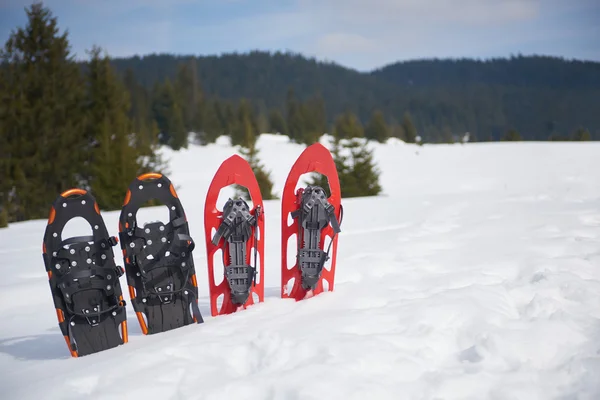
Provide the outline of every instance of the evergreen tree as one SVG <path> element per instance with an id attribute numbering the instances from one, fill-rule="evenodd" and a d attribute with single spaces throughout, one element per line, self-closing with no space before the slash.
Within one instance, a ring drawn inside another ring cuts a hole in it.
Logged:
<path id="1" fill-rule="evenodd" d="M 334 129 L 334 136 L 340 139 L 360 138 L 364 137 L 364 131 L 362 125 L 354 113 L 347 112 L 337 117 L 335 122 Z"/>
<path id="2" fill-rule="evenodd" d="M 388 139 L 389 135 L 389 130 L 385 121 L 383 113 L 376 109 L 373 113 L 369 122 L 365 129 L 365 137 L 369 140 L 374 140 L 383 143 Z"/>
<path id="3" fill-rule="evenodd" d="M 501 141 L 521 141 L 522 139 L 520 134 L 514 129 L 509 129 L 501 139 Z"/>
<path id="4" fill-rule="evenodd" d="M 250 165 L 254 173 L 263 198 L 265 200 L 276 199 L 275 195 L 272 193 L 273 187 L 273 183 L 271 179 L 270 173 L 266 171 L 258 156 L 258 150 L 256 146 L 257 136 L 257 128 L 247 103 L 241 102 L 239 111 L 238 129 L 241 136 L 238 140 L 241 147 L 240 151 Z M 249 193 L 240 187 L 237 187 L 237 195 L 249 201 Z"/>
<path id="5" fill-rule="evenodd" d="M 197 73 L 197 67 L 195 58 L 192 58 L 187 62 L 179 64 L 175 80 L 174 90 L 177 99 L 176 103 L 180 106 L 184 126 L 187 132 L 200 130 L 200 125 L 196 125 L 197 121 L 196 115 L 202 97 L 200 85 Z"/>
<path id="6" fill-rule="evenodd" d="M 392 121 L 390 124 L 390 137 L 396 138 L 406 142 L 406 136 L 402 125 L 398 123 L 395 119 L 392 119 Z"/>
<path id="7" fill-rule="evenodd" d="M 8 212 L 6 208 L 0 205 L 0 228 L 3 228 L 8 227 Z"/>
<path id="8" fill-rule="evenodd" d="M 374 196 L 379 194 L 382 190 L 379 181 L 380 172 L 375 163 L 373 157 L 373 150 L 368 149 L 368 141 L 360 138 L 355 138 L 343 140 L 335 135 L 331 152 L 337 169 L 341 190 L 341 196 L 344 198 L 368 196 Z M 309 184 L 321 186 L 326 192 L 328 197 L 331 195 L 329 186 L 326 177 L 316 172 Z"/>
<path id="9" fill-rule="evenodd" d="M 567 135 L 558 133 L 559 132 L 555 132 L 546 140 L 551 141 L 568 141 L 572 139 Z"/>
<path id="10" fill-rule="evenodd" d="M 154 118 L 160 131 L 160 139 L 161 143 L 166 144 L 175 150 L 188 147 L 188 134 L 185 126 L 182 109 L 173 86 L 168 78 L 163 84 L 155 84 L 152 109 Z"/>
<path id="11" fill-rule="evenodd" d="M 269 114 L 269 131 L 272 133 L 278 133 L 286 136 L 289 134 L 286 122 L 281 112 L 277 109 L 272 109 Z"/>
<path id="12" fill-rule="evenodd" d="M 125 72 L 123 80 L 125 87 L 129 94 L 131 106 L 127 116 L 133 121 L 133 131 L 136 137 L 136 141 L 141 145 L 150 148 L 158 142 L 158 135 L 157 128 L 153 127 L 154 120 L 151 115 L 150 99 L 147 91 L 137 80 L 132 69 L 128 68 Z"/>
<path id="13" fill-rule="evenodd" d="M 405 137 L 405 143 L 416 143 L 417 131 L 413 123 L 412 118 L 409 112 L 405 112 L 402 122 L 402 127 Z"/>
<path id="14" fill-rule="evenodd" d="M 148 93 L 143 86 L 139 84 L 134 74 L 132 69 L 127 69 L 123 81 L 124 87 L 128 93 L 131 105 L 127 114 L 132 124 L 132 143 L 141 156 L 145 158 L 144 164 L 148 170 L 159 170 L 164 168 L 164 163 L 158 152 L 159 144 L 159 129 L 157 124 L 151 115 L 150 98 Z"/>
<path id="15" fill-rule="evenodd" d="M 232 121 L 231 127 L 231 144 L 235 146 L 239 145 L 243 147 L 250 148 L 255 141 L 258 134 L 258 126 L 255 115 L 251 107 L 249 102 L 244 99 L 242 99 L 239 104 L 236 117 L 234 121 Z"/>
<path id="16" fill-rule="evenodd" d="M 235 105 L 230 101 L 217 102 L 218 108 L 218 113 L 220 122 L 224 133 L 231 136 L 237 122 L 239 118 L 239 112 L 237 115 Z M 252 111 L 248 111 L 249 113 Z"/>
<path id="17" fill-rule="evenodd" d="M 330 151 L 336 167 L 341 188 L 348 186 L 349 187 L 357 186 L 351 173 L 351 169 L 349 165 L 349 157 L 342 152 L 341 139 L 334 135 L 332 141 L 332 147 Z M 311 179 L 306 183 L 309 185 L 321 187 L 326 193 L 327 197 L 331 197 L 331 190 L 326 176 L 316 172 L 311 175 Z"/>
<path id="18" fill-rule="evenodd" d="M 444 127 L 441 134 L 442 143 L 446 143 L 451 144 L 455 143 L 451 130 L 448 126 L 444 126 Z"/>
<path id="19" fill-rule="evenodd" d="M 220 103 L 216 100 L 215 100 L 205 102 L 202 111 L 202 116 L 201 133 L 197 133 L 197 138 L 203 143 L 211 143 L 215 142 L 217 138 L 225 133 L 220 114 L 221 114 Z"/>
<path id="20" fill-rule="evenodd" d="M 591 140 L 591 136 L 590 132 L 586 129 L 580 127 L 573 133 L 572 138 L 573 141 L 589 141 Z"/>
<path id="21" fill-rule="evenodd" d="M 342 197 L 374 196 L 379 194 L 382 189 L 379 183 L 379 179 L 380 173 L 375 164 L 373 158 L 373 151 L 368 149 L 368 142 L 356 138 L 350 140 L 343 146 L 350 154 L 349 160 L 350 168 L 348 172 L 349 177 L 343 177 L 350 183 L 346 186 L 342 186 Z"/>
<path id="22" fill-rule="evenodd" d="M 0 152 L 0 227 L 5 227 L 8 223 L 8 198 L 13 183 L 10 171 L 12 154 L 10 145 L 8 128 L 5 124 L 5 120 L 6 112 L 4 108 L 10 101 L 4 97 L 8 95 L 8 83 L 5 77 L 5 66 L 0 65 Z"/>
<path id="23" fill-rule="evenodd" d="M 86 102 L 87 106 L 87 127 L 86 132 L 91 141 L 92 147 L 89 170 L 89 185 L 101 208 L 108 210 L 121 209 L 123 197 L 132 178 L 142 172 L 143 166 L 140 162 L 140 152 L 136 149 L 132 129 L 132 124 L 127 114 L 130 108 L 129 96 L 126 90 L 118 79 L 111 66 L 108 56 L 102 56 L 99 48 L 94 47 L 91 52 L 91 59 L 87 73 L 88 98 Z"/>
<path id="24" fill-rule="evenodd" d="M 286 99 L 286 115 L 288 132 L 291 139 L 296 142 L 300 142 L 303 136 L 304 130 L 304 126 L 303 115 L 301 107 L 295 97 L 294 90 L 289 87 Z"/>
<path id="25" fill-rule="evenodd" d="M 84 120 L 82 110 L 84 90 L 79 67 L 71 54 L 67 33 L 59 34 L 57 20 L 48 9 L 43 7 L 41 3 L 35 3 L 26 9 L 27 25 L 12 32 L 0 55 L 2 75 L 0 93 L 0 113 L 2 144 L 11 151 L 7 158 L 3 157 L 2 173 L 8 172 L 8 176 L 3 176 L 0 186 L 0 202 L 7 211 L 9 222 L 48 216 L 49 204 L 56 198 L 57 194 L 81 183 L 80 173 L 87 158 L 85 137 L 82 133 Z"/>
<path id="26" fill-rule="evenodd" d="M 302 115 L 299 141 L 305 144 L 310 145 L 318 141 L 321 136 L 325 133 L 327 123 L 325 105 L 323 99 L 320 95 L 317 95 L 300 105 L 300 114 Z"/>

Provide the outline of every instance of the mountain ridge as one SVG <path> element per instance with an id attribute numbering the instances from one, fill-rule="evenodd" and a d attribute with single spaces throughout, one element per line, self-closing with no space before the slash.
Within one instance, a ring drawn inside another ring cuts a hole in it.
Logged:
<path id="1" fill-rule="evenodd" d="M 149 92 L 157 82 L 174 78 L 179 64 L 195 61 L 198 79 L 206 96 L 235 101 L 246 97 L 263 114 L 274 108 L 284 111 L 288 89 L 293 88 L 295 96 L 302 100 L 318 95 L 324 99 L 329 123 L 340 113 L 348 111 L 357 114 L 365 124 L 374 110 L 382 110 L 389 121 L 400 121 L 406 111 L 412 115 L 418 129 L 435 131 L 431 136 L 437 136 L 445 129 L 455 132 L 474 132 L 479 139 L 496 140 L 510 129 L 522 130 L 524 139 L 543 140 L 554 134 L 567 135 L 581 127 L 590 131 L 593 138 L 600 138 L 600 114 L 593 105 L 600 103 L 600 62 L 568 59 L 550 56 L 518 56 L 485 60 L 471 59 L 429 59 L 396 62 L 367 73 L 348 68 L 331 61 L 321 61 L 298 53 L 254 51 L 243 53 L 228 53 L 210 56 L 177 55 L 161 53 L 112 59 L 112 63 L 120 74 L 131 68 L 136 78 Z"/>

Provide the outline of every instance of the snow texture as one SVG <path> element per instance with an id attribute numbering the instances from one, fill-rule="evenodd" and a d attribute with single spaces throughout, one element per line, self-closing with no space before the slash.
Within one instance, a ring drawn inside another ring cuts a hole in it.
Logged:
<path id="1" fill-rule="evenodd" d="M 157 335 L 143 336 L 130 303 L 127 307 L 130 343 L 104 352 L 76 359 L 71 358 L 58 327 L 41 255 L 41 243 L 46 221 L 19 222 L 0 232 L 0 386 L 3 399 L 299 399 L 429 399 L 493 400 L 600 399 L 600 147 L 600 143 L 500 143 L 415 146 L 392 140 L 386 145 L 373 144 L 385 193 L 375 198 L 344 199 L 345 216 L 340 236 L 335 290 L 301 302 L 280 299 L 280 201 L 266 201 L 266 301 L 234 315 L 210 317 L 203 226 L 204 200 L 209 183 L 221 162 L 236 152 L 223 137 L 217 143 L 205 147 L 195 146 L 177 153 L 163 150 L 190 223 L 191 233 L 198 244 L 194 253 L 198 275 L 201 310 L 206 322 Z M 262 160 L 271 172 L 280 195 L 291 165 L 304 148 L 276 135 L 262 135 L 258 143 Z M 117 234 L 118 212 L 103 212 L 110 234 Z M 147 221 L 160 219 L 167 211 L 161 207 L 140 211 Z M 81 234 L 82 225 L 74 222 L 68 233 Z M 123 265 L 118 246 L 115 251 L 119 265 Z"/>

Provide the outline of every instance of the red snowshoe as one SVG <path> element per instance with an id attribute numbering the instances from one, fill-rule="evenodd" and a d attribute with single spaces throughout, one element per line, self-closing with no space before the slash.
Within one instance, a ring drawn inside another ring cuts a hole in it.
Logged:
<path id="1" fill-rule="evenodd" d="M 234 155 L 223 162 L 213 178 L 206 197 L 204 218 L 207 254 L 211 312 L 212 316 L 232 313 L 264 300 L 264 217 L 262 196 L 255 176 L 248 162 L 238 155 Z M 252 210 L 244 199 L 229 199 L 224 205 L 223 212 L 217 209 L 218 196 L 221 189 L 234 184 L 240 185 L 248 189 L 253 205 Z M 220 248 L 223 252 L 224 280 L 219 284 L 215 284 L 215 274 L 214 255 Z M 218 301 L 222 295 L 222 302 L 219 308 Z"/>
<path id="2" fill-rule="evenodd" d="M 338 175 L 334 161 L 329 150 L 319 143 L 315 143 L 304 150 L 292 167 L 287 178 L 283 192 L 281 221 L 282 233 L 281 249 L 282 265 L 281 297 L 299 300 L 311 297 L 326 290 L 333 291 L 334 285 L 338 235 L 342 216 L 341 193 Z M 318 186 L 309 186 L 295 190 L 301 175 L 315 171 L 327 177 L 331 196 L 327 197 L 326 190 Z M 296 234 L 296 261 L 294 265 L 288 265 L 288 240 Z M 330 269 L 323 268 L 328 260 L 331 260 Z M 325 240 L 327 236 L 330 241 L 325 251 Z M 293 219 L 293 223 L 287 224 L 290 214 Z"/>

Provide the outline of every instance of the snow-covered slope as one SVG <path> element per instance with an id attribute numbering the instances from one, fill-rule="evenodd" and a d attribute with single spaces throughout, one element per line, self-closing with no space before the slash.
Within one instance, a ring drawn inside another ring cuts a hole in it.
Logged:
<path id="1" fill-rule="evenodd" d="M 376 198 L 345 199 L 335 291 L 299 303 L 279 299 L 279 201 L 266 201 L 266 301 L 245 311 L 215 318 L 210 317 L 202 216 L 206 189 L 220 163 L 234 152 L 225 142 L 164 154 L 171 159 L 169 177 L 176 184 L 198 246 L 195 253 L 204 323 L 153 336 L 143 336 L 130 304 L 128 308 L 130 343 L 101 353 L 72 360 L 58 328 L 41 256 L 41 243 L 46 221 L 18 223 L 0 231 L 0 398 L 5 399 L 366 399 L 600 399 L 600 143 L 499 143 L 417 147 L 393 141 L 385 145 L 374 145 L 385 194 Z M 280 192 L 290 167 L 303 148 L 277 136 L 263 135 L 258 143 L 265 166 L 272 171 L 276 189 Z M 110 232 L 116 235 L 118 212 L 104 212 Z M 162 207 L 144 210 L 146 219 L 155 219 L 164 214 Z"/>

